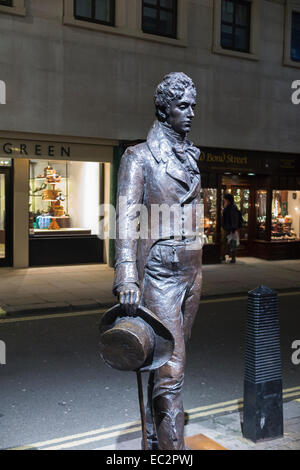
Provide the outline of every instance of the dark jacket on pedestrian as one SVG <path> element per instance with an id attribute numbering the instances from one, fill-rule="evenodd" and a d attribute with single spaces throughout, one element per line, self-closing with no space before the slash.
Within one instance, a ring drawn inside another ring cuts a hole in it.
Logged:
<path id="1" fill-rule="evenodd" d="M 232 233 L 242 227 L 243 221 L 241 213 L 238 209 L 235 203 L 227 205 L 224 209 L 222 216 L 222 226 L 225 231 Z"/>

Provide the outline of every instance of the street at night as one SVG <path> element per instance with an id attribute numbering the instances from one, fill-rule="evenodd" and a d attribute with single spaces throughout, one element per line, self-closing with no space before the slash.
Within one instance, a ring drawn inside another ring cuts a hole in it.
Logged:
<path id="1" fill-rule="evenodd" d="M 300 450 L 300 74 L 300 0 L 0 0 L 0 452 L 39 456 L 46 453 L 29 451 L 97 450 L 98 464 L 136 467 L 173 464 L 203 466 L 201 451 Z"/>

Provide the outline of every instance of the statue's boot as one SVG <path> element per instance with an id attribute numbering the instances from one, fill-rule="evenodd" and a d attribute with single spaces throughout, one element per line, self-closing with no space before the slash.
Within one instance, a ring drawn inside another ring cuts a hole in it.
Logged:
<path id="1" fill-rule="evenodd" d="M 155 371 L 151 371 L 149 375 L 147 394 L 146 418 L 146 426 L 147 440 L 148 450 L 159 450 L 158 441 L 156 430 L 154 422 L 154 418 L 153 403 L 152 396 L 154 384 L 154 377 Z M 143 440 L 140 447 L 144 450 Z"/>
<path id="2" fill-rule="evenodd" d="M 181 396 L 173 397 L 170 394 L 169 397 L 161 396 L 156 397 L 153 402 L 157 437 L 160 450 L 185 450 L 184 439 L 184 412 Z"/>

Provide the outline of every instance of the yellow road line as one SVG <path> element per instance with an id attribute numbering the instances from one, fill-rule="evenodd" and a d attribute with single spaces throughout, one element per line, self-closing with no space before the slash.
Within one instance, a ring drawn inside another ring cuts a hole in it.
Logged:
<path id="1" fill-rule="evenodd" d="M 114 432 L 106 434 L 101 435 L 97 437 L 84 439 L 81 440 L 50 447 L 46 447 L 42 450 L 57 450 L 65 448 L 70 448 L 87 444 L 110 438 L 132 433 L 137 432 L 141 430 L 141 426 L 137 427 L 131 428 L 127 430 Z"/>
<path id="2" fill-rule="evenodd" d="M 119 429 L 132 427 L 140 424 L 140 421 L 133 421 L 135 422 L 130 422 L 101 429 L 98 429 L 83 433 L 72 435 L 66 436 L 62 438 L 57 438 L 46 441 L 34 443 L 26 446 L 17 447 L 9 450 L 25 450 L 30 448 L 34 448 L 43 447 L 47 445 L 69 441 L 83 437 L 84 437 L 106 433 L 109 431 L 117 430 Z M 187 411 L 188 414 L 192 413 L 196 411 L 204 411 L 209 410 L 221 407 L 221 411 L 225 410 L 224 409 L 224 405 L 229 404 L 233 404 L 239 400 L 231 400 L 233 401 L 218 403 L 219 404 L 208 405 L 188 410 Z M 209 411 L 205 414 L 211 414 L 211 411 Z"/>
<path id="3" fill-rule="evenodd" d="M 59 450 L 65 448 L 71 448 L 76 447 L 111 438 L 120 436 L 139 431 L 141 430 L 141 426 L 137 426 L 139 427 L 132 428 L 122 431 L 118 431 L 106 434 L 102 434 L 95 437 L 80 440 L 57 445 L 57 446 L 46 447 L 42 450 Z M 189 419 L 194 419 L 201 416 L 205 416 L 215 414 L 219 414 L 223 412 L 236 410 L 242 407 L 242 405 L 236 405 L 232 406 L 220 408 L 213 410 L 209 410 L 202 412 L 189 416 Z"/>
<path id="4" fill-rule="evenodd" d="M 52 444 L 66 443 L 58 446 L 49 447 L 49 449 L 56 449 L 65 447 L 73 447 L 100 440 L 106 439 L 120 435 L 124 435 L 140 430 L 140 421 L 134 421 L 104 428 L 76 434 L 35 443 L 10 449 L 11 450 L 26 450 L 34 448 L 36 449 L 42 447 L 48 446 Z M 189 416 L 189 420 L 230 411 L 237 411 L 243 407 L 243 399 L 237 399 L 219 403 L 190 409 L 186 411 Z M 283 390 L 283 398 L 300 397 L 300 386 Z M 87 436 L 98 436 L 96 437 L 89 437 Z M 87 438 L 89 439 L 80 439 L 82 438 Z M 123 430 L 125 428 L 131 428 Z M 300 401 L 300 399 L 295 401 Z"/>
<path id="5" fill-rule="evenodd" d="M 194 419 L 198 417 L 215 414 L 220 412 L 231 411 L 237 410 L 243 408 L 243 398 L 239 399 L 233 400 L 227 402 L 219 403 L 218 406 L 214 405 L 209 405 L 205 407 L 201 407 L 188 410 L 186 411 L 189 415 L 189 419 Z M 294 388 L 283 390 L 283 399 L 289 398 L 296 397 L 300 396 L 300 387 L 294 387 Z M 220 409 L 219 406 L 223 406 Z M 203 412 L 202 410 L 208 410 Z"/>
<path id="6" fill-rule="evenodd" d="M 288 389 L 284 389 L 283 392 L 284 394 L 289 392 L 296 391 L 300 391 L 300 386 L 296 386 L 298 387 L 293 387 Z"/>
<path id="7" fill-rule="evenodd" d="M 287 399 L 286 398 L 298 397 L 300 394 L 300 392 L 293 392 L 295 393 L 291 393 L 283 394 L 283 398 Z"/>
<path id="8" fill-rule="evenodd" d="M 104 428 L 76 434 L 67 436 L 61 438 L 57 438 L 41 442 L 37 442 L 32 444 L 9 449 L 12 450 L 26 450 L 32 448 L 42 447 L 44 446 L 71 440 L 94 435 L 124 428 L 128 428 L 140 424 L 140 421 L 135 421 L 131 422 L 125 423 Z"/>
<path id="9" fill-rule="evenodd" d="M 191 415 L 189 415 L 189 419 L 195 419 L 199 417 L 209 416 L 211 415 L 218 414 L 224 412 L 232 411 L 236 411 L 242 408 L 243 408 L 243 403 L 242 403 L 222 408 L 211 410 L 204 412 L 195 413 Z"/>
<path id="10" fill-rule="evenodd" d="M 282 292 L 282 293 L 279 292 L 278 296 L 287 296 L 300 295 L 300 292 L 298 291 L 293 291 L 291 292 L 284 292 L 286 293 Z"/>
<path id="11" fill-rule="evenodd" d="M 222 402 L 217 404 L 209 405 L 201 407 L 194 408 L 186 411 L 188 412 L 186 413 L 192 413 L 197 412 L 202 410 L 206 410 L 213 409 L 217 407 L 223 407 L 229 405 L 227 406 L 234 404 L 238 405 L 238 404 L 243 402 L 243 400 L 241 399 L 240 399 L 229 400 L 231 401 Z"/>
<path id="12" fill-rule="evenodd" d="M 141 426 L 135 428 L 113 433 L 99 435 L 96 437 L 87 439 L 83 439 L 78 441 L 74 441 L 70 443 L 67 443 L 56 446 L 43 448 L 43 450 L 59 450 L 65 448 L 72 448 L 101 441 L 106 439 L 139 431 L 141 430 Z M 242 400 L 234 400 L 237 402 L 235 405 L 223 407 L 191 414 L 189 414 L 189 420 L 195 419 L 201 417 L 209 416 L 227 412 L 232 411 L 237 411 L 243 408 Z"/>

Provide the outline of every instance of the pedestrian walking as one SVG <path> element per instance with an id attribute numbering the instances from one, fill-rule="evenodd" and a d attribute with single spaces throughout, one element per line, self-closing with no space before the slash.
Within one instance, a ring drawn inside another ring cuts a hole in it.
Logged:
<path id="1" fill-rule="evenodd" d="M 223 196 L 223 203 L 224 207 L 222 217 L 222 254 L 221 261 L 226 260 L 225 255 L 228 254 L 231 256 L 231 262 L 232 264 L 236 262 L 236 251 L 239 244 L 239 230 L 243 224 L 243 220 L 242 215 L 240 211 L 235 204 L 233 194 L 228 193 Z"/>

